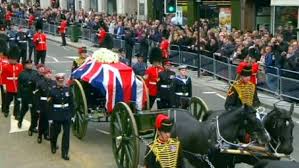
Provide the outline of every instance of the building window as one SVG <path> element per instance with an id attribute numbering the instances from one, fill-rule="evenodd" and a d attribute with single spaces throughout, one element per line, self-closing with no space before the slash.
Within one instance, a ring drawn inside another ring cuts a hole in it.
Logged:
<path id="1" fill-rule="evenodd" d="M 282 30 L 286 30 L 290 28 L 295 28 L 297 27 L 298 19 L 298 7 L 286 6 L 276 6 L 275 9 L 275 32 L 278 33 Z"/>
<path id="2" fill-rule="evenodd" d="M 92 10 L 93 8 L 93 11 L 98 11 L 98 0 L 90 0 L 90 6 Z"/>

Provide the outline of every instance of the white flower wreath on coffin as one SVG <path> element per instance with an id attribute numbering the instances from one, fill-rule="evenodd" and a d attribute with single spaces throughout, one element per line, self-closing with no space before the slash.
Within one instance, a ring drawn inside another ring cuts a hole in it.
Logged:
<path id="1" fill-rule="evenodd" d="M 118 53 L 116 53 L 106 48 L 101 48 L 97 50 L 92 54 L 92 58 L 101 63 L 107 63 L 105 64 L 113 63 L 117 63 L 119 62 L 119 58 Z"/>

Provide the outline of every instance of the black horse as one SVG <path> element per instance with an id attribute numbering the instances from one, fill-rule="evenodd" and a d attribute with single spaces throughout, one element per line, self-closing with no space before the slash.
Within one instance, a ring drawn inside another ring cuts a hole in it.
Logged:
<path id="1" fill-rule="evenodd" d="M 295 162 L 287 161 L 279 161 L 275 160 L 277 161 L 269 160 L 262 160 L 258 162 L 254 167 L 255 168 L 299 168 L 299 163 Z"/>
<path id="2" fill-rule="evenodd" d="M 294 124 L 292 119 L 292 115 L 294 110 L 294 104 L 292 104 L 290 110 L 281 109 L 276 107 L 276 105 L 274 105 L 274 109 L 270 112 L 264 117 L 262 122 L 264 126 L 268 132 L 271 138 L 271 140 L 269 144 L 268 144 L 270 151 L 271 152 L 275 153 L 275 152 L 283 154 L 290 155 L 293 151 L 293 132 Z M 252 165 L 253 165 L 258 162 L 258 159 L 263 159 L 263 157 L 256 157 L 241 155 L 237 155 L 239 156 L 234 156 L 233 159 L 234 164 L 239 163 L 246 163 Z M 216 115 L 220 115 L 218 114 L 209 113 L 206 117 L 205 115 L 205 120 L 210 120 Z M 274 157 L 270 159 L 280 159 Z"/>
<path id="3" fill-rule="evenodd" d="M 264 128 L 262 122 L 256 119 L 255 109 L 248 107 L 244 107 L 233 111 L 223 112 L 215 119 L 212 121 L 207 121 L 200 123 L 190 114 L 186 112 L 178 111 L 176 113 L 172 113 L 171 117 L 176 123 L 172 133 L 172 137 L 178 137 L 182 145 L 184 151 L 184 155 L 187 160 L 195 167 L 209 167 L 205 161 L 196 156 L 201 153 L 201 155 L 208 154 L 217 149 L 216 147 L 218 143 L 217 141 L 218 137 L 216 132 L 218 131 L 224 139 L 230 142 L 234 142 L 237 138 L 239 132 L 244 121 L 246 120 L 253 128 L 249 131 L 256 132 L 261 142 L 265 143 L 269 142 L 270 138 L 266 135 L 268 135 Z M 215 167 L 219 167 L 224 168 L 229 166 L 223 166 L 231 163 L 225 163 L 221 162 L 220 165 L 214 165 Z"/>

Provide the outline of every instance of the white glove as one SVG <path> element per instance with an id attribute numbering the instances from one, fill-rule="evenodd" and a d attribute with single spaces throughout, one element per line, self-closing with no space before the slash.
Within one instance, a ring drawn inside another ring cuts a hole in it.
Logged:
<path id="1" fill-rule="evenodd" d="M 71 120 L 73 122 L 75 122 L 75 117 L 72 117 Z"/>
<path id="2" fill-rule="evenodd" d="M 17 99 L 20 103 L 22 99 L 21 98 L 17 98 Z"/>
<path id="3" fill-rule="evenodd" d="M 50 120 L 48 121 L 50 125 L 51 124 L 53 123 L 53 120 Z"/>
<path id="4" fill-rule="evenodd" d="M 37 113 L 40 113 L 40 110 L 37 110 Z"/>

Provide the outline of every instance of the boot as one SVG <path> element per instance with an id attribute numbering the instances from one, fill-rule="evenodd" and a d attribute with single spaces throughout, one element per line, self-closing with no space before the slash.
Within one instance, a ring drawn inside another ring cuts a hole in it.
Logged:
<path id="1" fill-rule="evenodd" d="M 55 154 L 56 153 L 57 145 L 53 143 L 51 143 L 51 150 L 52 154 Z"/>
<path id="2" fill-rule="evenodd" d="M 70 160 L 69 156 L 67 155 L 69 154 L 62 154 L 62 158 L 65 160 Z"/>
<path id="3" fill-rule="evenodd" d="M 37 139 L 37 141 L 39 144 L 42 143 L 42 136 L 39 135 Z"/>
<path id="4" fill-rule="evenodd" d="M 22 122 L 20 120 L 18 123 L 18 127 L 19 129 L 22 128 Z"/>

